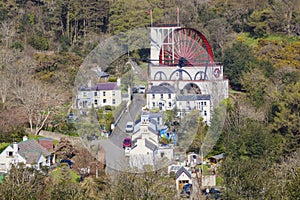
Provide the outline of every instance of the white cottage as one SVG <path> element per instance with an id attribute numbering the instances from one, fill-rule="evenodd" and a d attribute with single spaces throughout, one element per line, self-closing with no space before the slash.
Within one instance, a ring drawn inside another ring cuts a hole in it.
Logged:
<path id="1" fill-rule="evenodd" d="M 4 173 L 8 173 L 11 167 L 11 165 L 16 165 L 20 163 L 24 163 L 27 167 L 33 167 L 39 170 L 42 166 L 50 166 L 52 162 L 51 163 L 52 156 L 51 158 L 51 153 L 49 152 L 42 146 L 36 141 L 32 139 L 30 140 L 29 141 L 25 135 L 22 142 L 17 143 L 15 142 L 7 147 L 0 155 L 0 172 Z"/>
<path id="2" fill-rule="evenodd" d="M 182 166 L 175 174 L 176 186 L 177 190 L 180 191 L 181 191 L 184 185 L 188 183 L 191 184 L 192 184 L 192 177 L 190 173 L 186 168 Z"/>

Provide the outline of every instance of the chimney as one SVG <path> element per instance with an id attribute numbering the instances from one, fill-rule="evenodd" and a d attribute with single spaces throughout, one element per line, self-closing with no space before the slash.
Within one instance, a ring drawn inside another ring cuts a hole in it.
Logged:
<path id="1" fill-rule="evenodd" d="M 23 141 L 27 141 L 28 139 L 29 138 L 25 135 L 24 137 L 23 135 Z"/>
<path id="2" fill-rule="evenodd" d="M 18 151 L 18 143 L 17 142 L 13 142 L 13 149 L 16 154 Z"/>
<path id="3" fill-rule="evenodd" d="M 117 78 L 117 86 L 121 86 L 121 79 L 119 78 Z"/>

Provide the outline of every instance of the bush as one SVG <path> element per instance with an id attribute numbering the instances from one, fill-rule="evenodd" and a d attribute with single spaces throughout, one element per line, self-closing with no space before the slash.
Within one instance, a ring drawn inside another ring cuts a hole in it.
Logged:
<path id="1" fill-rule="evenodd" d="M 38 50 L 48 50 L 49 48 L 49 43 L 48 39 L 43 33 L 39 32 L 36 33 L 36 34 L 32 36 L 29 40 L 29 44 L 34 48 Z"/>

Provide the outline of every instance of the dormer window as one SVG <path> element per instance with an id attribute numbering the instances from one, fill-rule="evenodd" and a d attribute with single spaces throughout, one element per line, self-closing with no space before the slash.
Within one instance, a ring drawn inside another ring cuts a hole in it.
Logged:
<path id="1" fill-rule="evenodd" d="M 13 152 L 11 151 L 8 152 L 8 157 L 13 157 Z"/>

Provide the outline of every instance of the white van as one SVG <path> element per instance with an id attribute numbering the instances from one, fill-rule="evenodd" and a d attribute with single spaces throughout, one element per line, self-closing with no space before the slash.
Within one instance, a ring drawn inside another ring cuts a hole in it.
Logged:
<path id="1" fill-rule="evenodd" d="M 132 122 L 127 122 L 125 130 L 127 131 L 125 132 L 133 132 L 134 130 L 134 123 Z"/>
<path id="2" fill-rule="evenodd" d="M 146 86 L 140 86 L 139 88 L 139 92 L 140 94 L 144 94 L 146 91 Z"/>

